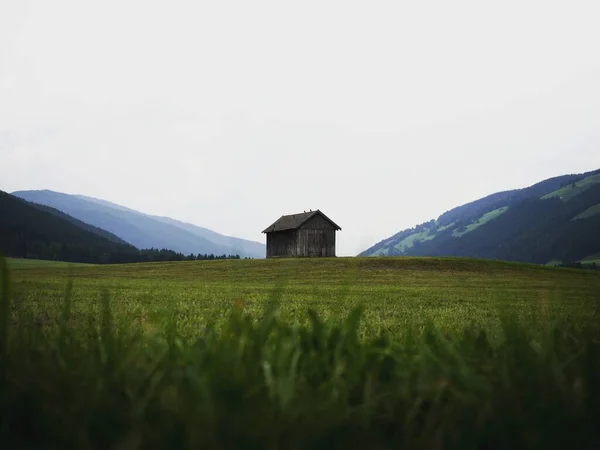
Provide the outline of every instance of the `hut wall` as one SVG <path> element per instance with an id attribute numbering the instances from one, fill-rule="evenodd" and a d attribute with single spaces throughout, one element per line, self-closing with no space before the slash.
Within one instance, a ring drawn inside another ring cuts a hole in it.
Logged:
<path id="1" fill-rule="evenodd" d="M 296 230 L 290 230 L 288 231 L 273 232 L 267 234 L 267 258 L 272 257 L 293 257 L 297 256 L 296 237 Z"/>

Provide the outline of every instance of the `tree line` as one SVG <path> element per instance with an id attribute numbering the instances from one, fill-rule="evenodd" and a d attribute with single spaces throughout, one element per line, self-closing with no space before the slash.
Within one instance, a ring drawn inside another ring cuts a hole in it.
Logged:
<path id="1" fill-rule="evenodd" d="M 108 264 L 127 263 L 157 262 L 180 261 L 220 260 L 231 259 L 241 259 L 239 254 L 232 255 L 228 254 L 217 255 L 213 254 L 204 254 L 200 253 L 196 254 L 191 253 L 187 255 L 168 249 L 159 249 L 152 248 L 148 249 L 137 250 L 137 252 L 114 252 L 107 254 L 103 262 Z"/>
<path id="2" fill-rule="evenodd" d="M 74 262 L 98 264 L 111 264 L 180 261 L 214 260 L 233 259 L 241 259 L 239 254 L 232 255 L 224 254 L 220 255 L 210 254 L 191 254 L 187 255 L 168 249 L 138 249 L 132 246 L 110 243 L 102 246 L 60 242 L 53 241 L 47 242 L 22 235 L 16 234 L 9 240 L 6 235 L 0 240 L 0 248 L 6 256 L 18 258 L 39 259 L 55 261 Z"/>

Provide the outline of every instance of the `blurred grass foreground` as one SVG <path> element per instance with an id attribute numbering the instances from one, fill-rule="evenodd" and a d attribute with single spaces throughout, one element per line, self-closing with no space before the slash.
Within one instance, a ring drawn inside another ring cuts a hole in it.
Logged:
<path id="1" fill-rule="evenodd" d="M 264 303 L 265 309 L 258 319 L 247 316 L 241 304 L 233 308 L 219 329 L 208 325 L 198 338 L 179 333 L 175 319 L 157 333 L 144 333 L 143 317 L 123 323 L 112 319 L 109 294 L 100 295 L 100 314 L 76 325 L 71 317 L 72 285 L 67 286 L 61 313 L 52 324 L 40 324 L 33 313 L 14 300 L 7 262 L 2 258 L 0 304 L 0 448 L 5 449 L 285 449 L 518 449 L 523 448 L 600 449 L 600 326 L 567 318 L 538 327 L 525 326 L 507 312 L 501 319 L 502 339 L 492 339 L 484 328 L 471 327 L 449 335 L 431 324 L 419 329 L 408 326 L 401 335 L 358 336 L 361 308 L 355 308 L 342 319 L 324 320 L 310 309 L 306 325 L 291 324 L 278 318 L 276 298 Z"/>

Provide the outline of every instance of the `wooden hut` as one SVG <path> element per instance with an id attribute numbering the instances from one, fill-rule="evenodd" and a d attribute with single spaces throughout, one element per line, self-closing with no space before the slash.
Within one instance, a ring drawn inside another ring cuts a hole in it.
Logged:
<path id="1" fill-rule="evenodd" d="M 342 229 L 319 210 L 290 215 L 284 215 L 263 231 L 266 235 L 267 258 L 276 257 L 335 257 L 335 245 L 336 231 Z"/>

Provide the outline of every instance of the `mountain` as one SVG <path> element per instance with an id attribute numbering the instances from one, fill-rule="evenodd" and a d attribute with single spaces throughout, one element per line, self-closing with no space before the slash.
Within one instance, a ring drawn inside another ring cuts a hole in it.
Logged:
<path id="1" fill-rule="evenodd" d="M 59 211 L 45 206 L 36 205 L 2 191 L 0 191 L 0 248 L 5 256 L 79 262 L 108 262 L 111 255 L 118 253 L 123 254 L 136 254 L 138 249 L 120 240 L 117 236 L 82 222 Z"/>
<path id="2" fill-rule="evenodd" d="M 103 200 L 80 195 L 73 195 L 46 190 L 18 191 L 12 194 L 28 201 L 57 209 L 79 220 L 107 231 L 138 248 L 166 248 L 185 254 L 238 254 L 242 257 L 264 258 L 266 253 L 265 244 L 222 235 L 210 230 L 167 218 L 153 216 Z"/>
<path id="3" fill-rule="evenodd" d="M 230 248 L 236 249 L 243 254 L 259 258 L 264 257 L 266 250 L 265 245 L 261 243 L 220 234 L 209 229 L 201 227 L 167 217 L 152 215 L 146 215 L 149 217 L 168 224 L 173 225 L 214 243 L 220 245 Z M 75 197 L 93 202 L 127 212 L 141 214 L 135 210 L 103 200 L 92 197 L 80 195 L 76 195 Z"/>
<path id="4" fill-rule="evenodd" d="M 201 227 L 188 223 L 183 222 L 166 217 L 156 216 L 149 216 L 157 220 L 180 228 L 200 237 L 208 240 L 216 244 L 224 246 L 228 248 L 237 249 L 240 255 L 248 255 L 257 258 L 264 258 L 266 253 L 266 248 L 265 244 L 220 234 L 206 228 Z"/>
<path id="5" fill-rule="evenodd" d="M 358 256 L 460 256 L 508 260 L 538 263 L 571 263 L 581 261 L 593 261 L 600 258 L 600 169 L 590 172 L 560 176 L 544 180 L 529 187 L 496 193 L 445 212 L 436 219 L 402 231 L 381 241 L 364 251 Z"/>
<path id="6" fill-rule="evenodd" d="M 45 205 L 37 204 L 38 203 L 26 202 L 31 206 L 39 210 L 47 212 L 75 225 L 80 228 L 90 231 L 97 235 L 105 238 L 113 242 L 125 244 L 130 247 L 130 244 L 125 241 L 117 236 L 107 231 L 76 219 L 60 211 Z"/>

